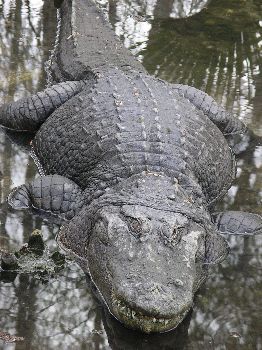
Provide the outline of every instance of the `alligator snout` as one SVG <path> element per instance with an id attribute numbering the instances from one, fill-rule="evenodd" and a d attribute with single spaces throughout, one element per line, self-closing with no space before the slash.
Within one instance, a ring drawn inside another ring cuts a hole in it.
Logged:
<path id="1" fill-rule="evenodd" d="M 155 282 L 148 282 L 144 283 L 126 282 L 127 283 L 118 284 L 112 294 L 112 299 L 113 313 L 120 321 L 124 322 L 133 328 L 139 329 L 147 333 L 154 332 L 162 332 L 170 330 L 177 326 L 181 322 L 192 305 L 192 301 L 193 295 L 184 289 L 182 284 L 178 284 L 172 283 L 170 286 Z"/>
<path id="2" fill-rule="evenodd" d="M 144 314 L 147 315 L 159 317 L 172 317 L 172 314 L 179 313 L 181 308 L 184 304 L 188 305 L 191 301 L 190 298 L 189 293 L 184 290 L 183 286 L 176 286 L 172 285 L 172 287 L 166 286 L 160 283 L 148 282 L 143 285 L 142 283 L 133 283 L 135 284 L 127 283 L 122 283 L 117 289 L 115 293 L 120 299 L 125 301 L 132 307 Z"/>

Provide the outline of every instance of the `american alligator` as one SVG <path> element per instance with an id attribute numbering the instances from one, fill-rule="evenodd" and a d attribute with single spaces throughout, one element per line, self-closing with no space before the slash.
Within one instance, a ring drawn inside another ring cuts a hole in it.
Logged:
<path id="1" fill-rule="evenodd" d="M 17 188 L 9 196 L 8 201 L 14 209 L 27 209 L 65 221 L 56 240 L 67 251 L 72 254 L 90 276 L 100 295 L 112 315 L 129 327 L 147 332 L 162 332 L 175 328 L 184 318 L 192 306 L 194 294 L 206 277 L 208 266 L 224 259 L 228 251 L 227 242 L 219 232 L 250 234 L 262 232 L 262 221 L 260 215 L 238 212 L 212 213 L 213 205 L 229 188 L 235 175 L 234 156 L 225 138 L 225 134 L 245 134 L 245 125 L 221 107 L 207 94 L 192 87 L 167 83 L 147 74 L 144 68 L 118 40 L 101 12 L 91 0 L 69 0 L 63 2 L 59 12 L 59 33 L 50 65 L 54 85 L 37 94 L 2 107 L 0 119 L 1 126 L 9 130 L 36 133 L 31 143 L 32 154 L 38 166 L 41 177 Z"/>

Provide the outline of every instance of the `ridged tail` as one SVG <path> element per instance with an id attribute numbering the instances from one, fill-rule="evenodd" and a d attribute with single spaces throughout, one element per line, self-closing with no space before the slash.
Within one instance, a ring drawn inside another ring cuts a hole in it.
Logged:
<path id="1" fill-rule="evenodd" d="M 125 71 L 129 69 L 146 72 L 142 65 L 123 44 L 116 35 L 114 31 L 102 12 L 98 7 L 93 0 L 67 0 L 62 3 L 58 16 L 58 33 L 55 47 L 49 62 L 49 71 L 53 81 L 57 82 L 65 80 L 84 79 L 92 79 L 97 73 L 101 73 L 111 66 L 116 67 Z"/>

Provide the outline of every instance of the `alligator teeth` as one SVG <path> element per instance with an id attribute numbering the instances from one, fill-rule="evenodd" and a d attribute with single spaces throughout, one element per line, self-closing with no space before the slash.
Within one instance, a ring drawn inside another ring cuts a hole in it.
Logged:
<path id="1" fill-rule="evenodd" d="M 170 322 L 172 320 L 162 318 L 158 318 L 154 317 L 152 318 L 149 316 L 144 315 L 137 311 L 133 310 L 129 307 L 123 302 L 114 298 L 113 298 L 112 302 L 118 309 L 121 314 L 130 319 L 135 319 L 140 321 L 141 322 L 151 322 L 155 324 L 167 326 Z"/>

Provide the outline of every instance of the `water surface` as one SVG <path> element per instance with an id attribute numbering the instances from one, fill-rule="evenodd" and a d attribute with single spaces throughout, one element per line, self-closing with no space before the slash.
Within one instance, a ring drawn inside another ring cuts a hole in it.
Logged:
<path id="1" fill-rule="evenodd" d="M 2 274 L 0 284 L 0 331 L 6 331 L 14 335 L 23 336 L 25 341 L 14 344 L 4 344 L 0 339 L 0 349 L 125 349 L 222 349 L 262 350 L 262 235 L 254 237 L 228 237 L 232 252 L 226 261 L 212 270 L 209 278 L 197 295 L 193 311 L 177 330 L 164 335 L 144 336 L 125 329 L 117 322 L 111 319 L 94 297 L 80 268 L 72 262 L 60 274 L 49 281 L 42 281 L 29 275 L 19 275 L 13 280 L 7 280 Z M 110 0 L 100 0 L 100 4 L 120 37 L 144 65 L 150 73 L 169 81 L 192 85 L 209 93 L 246 123 L 257 134 L 262 136 L 262 5 L 260 0 Z M 51 1 L 30 0 L 0 0 L 0 103 L 16 100 L 42 89 L 46 85 L 45 62 L 48 58 L 55 38 L 56 22 L 56 12 Z M 45 240 L 52 251 L 56 249 L 54 236 L 58 228 L 28 214 L 15 212 L 6 206 L 5 198 L 12 188 L 36 177 L 36 168 L 27 154 L 9 141 L 2 131 L 0 137 L 1 202 L 0 215 L 0 249 L 14 250 L 26 241 L 34 228 L 42 229 Z M 262 147 L 256 144 L 238 159 L 237 177 L 231 189 L 218 208 L 244 210 L 262 214 Z"/>

